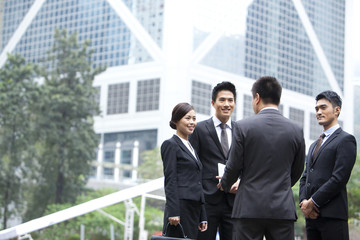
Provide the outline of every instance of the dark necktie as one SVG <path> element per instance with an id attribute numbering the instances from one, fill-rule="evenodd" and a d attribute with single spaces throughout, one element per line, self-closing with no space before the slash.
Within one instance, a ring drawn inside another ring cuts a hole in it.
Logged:
<path id="1" fill-rule="evenodd" d="M 313 158 L 312 156 L 313 161 L 315 159 L 318 152 L 322 144 L 323 140 L 326 135 L 324 134 L 325 133 L 321 134 L 317 141 L 317 143 L 315 149 L 313 153 Z"/>
<path id="2" fill-rule="evenodd" d="M 223 150 L 225 156 L 227 157 L 228 152 L 229 148 L 228 139 L 227 135 L 226 128 L 227 127 L 225 123 L 221 123 L 220 126 L 221 130 L 222 128 L 221 135 L 221 146 Z"/>

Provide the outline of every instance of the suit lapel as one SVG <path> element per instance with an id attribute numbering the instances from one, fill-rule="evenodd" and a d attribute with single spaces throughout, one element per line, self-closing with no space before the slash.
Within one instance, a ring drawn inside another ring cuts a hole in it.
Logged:
<path id="1" fill-rule="evenodd" d="M 211 118 L 206 121 L 206 128 L 208 129 L 209 133 L 209 134 L 212 138 L 214 142 L 225 159 L 227 159 L 227 155 L 226 157 L 222 149 L 220 141 L 215 128 L 214 123 L 212 119 L 213 118 Z M 231 121 L 231 131 L 233 135 L 233 130 L 235 126 L 235 122 L 233 121 Z M 228 151 L 229 153 L 231 149 L 233 144 L 231 144 Z"/>
<path id="2" fill-rule="evenodd" d="M 218 148 L 220 152 L 221 152 L 224 157 L 225 157 L 225 156 L 222 149 L 221 144 L 216 131 L 213 120 L 212 119 L 211 117 L 206 123 L 206 126 L 209 132 L 209 134 Z"/>
<path id="3" fill-rule="evenodd" d="M 194 162 L 195 160 L 195 162 L 199 168 L 201 168 L 200 164 L 201 164 L 199 160 L 198 160 L 199 159 L 196 152 L 195 153 L 198 159 L 197 159 L 194 156 L 190 151 L 184 144 L 181 140 L 180 138 L 175 135 L 174 134 L 174 138 L 175 140 L 183 151 L 187 153 Z"/>
<path id="4" fill-rule="evenodd" d="M 329 138 L 329 139 L 326 140 L 320 148 L 315 159 L 313 160 L 311 165 L 315 164 L 315 163 L 319 157 L 322 151 L 329 143 L 335 139 L 342 130 L 341 129 L 342 128 L 337 129 Z M 313 153 L 313 150 L 316 144 L 315 143 L 312 149 L 311 154 Z"/>
<path id="5" fill-rule="evenodd" d="M 312 156 L 316 145 L 316 141 L 313 143 L 312 143 L 309 149 L 307 159 L 308 159 L 307 162 L 308 166 L 312 166 L 314 162 L 312 159 Z"/>

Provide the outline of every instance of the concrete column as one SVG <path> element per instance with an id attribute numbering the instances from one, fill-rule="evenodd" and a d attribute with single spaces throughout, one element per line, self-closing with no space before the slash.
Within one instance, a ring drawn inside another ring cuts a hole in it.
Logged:
<path id="1" fill-rule="evenodd" d="M 96 179 L 99 180 L 102 178 L 102 173 L 103 153 L 104 155 L 103 150 L 103 145 L 101 144 L 99 144 L 98 148 L 97 161 L 98 165 L 97 166 Z"/>
<path id="2" fill-rule="evenodd" d="M 115 159 L 114 164 L 115 162 L 114 171 L 114 180 L 115 182 L 119 182 L 120 178 L 120 171 L 121 155 L 121 143 L 119 142 L 116 143 L 115 154 Z"/>
<path id="3" fill-rule="evenodd" d="M 132 175 L 132 179 L 133 181 L 137 181 L 137 171 L 138 173 L 137 169 L 139 160 L 139 143 L 138 141 L 134 141 L 134 145 L 132 153 L 132 168 L 133 166 Z"/>

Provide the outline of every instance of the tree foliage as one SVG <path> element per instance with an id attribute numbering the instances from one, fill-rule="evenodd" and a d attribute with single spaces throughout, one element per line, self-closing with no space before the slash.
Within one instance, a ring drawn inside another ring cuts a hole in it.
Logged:
<path id="1" fill-rule="evenodd" d="M 352 173 L 349 181 L 347 185 L 348 198 L 349 208 L 349 218 L 359 218 L 360 210 L 360 161 L 359 163 L 360 158 L 358 154 L 356 162 L 352 171 Z"/>
<path id="2" fill-rule="evenodd" d="M 298 181 L 292 188 L 292 190 L 294 195 L 296 208 L 297 212 L 297 216 L 298 218 L 296 222 L 295 223 L 295 232 L 296 236 L 304 236 L 305 232 L 306 232 L 305 227 L 305 218 L 299 206 L 298 207 L 299 199 L 299 189 L 300 181 Z"/>
<path id="3" fill-rule="evenodd" d="M 37 104 L 37 114 L 36 125 L 39 141 L 37 145 L 38 159 L 38 170 L 34 175 L 36 183 L 33 187 L 33 192 L 26 217 L 28 219 L 41 216 L 48 204 L 74 202 L 77 196 L 84 189 L 90 169 L 90 163 L 95 157 L 95 148 L 98 144 L 98 140 L 93 128 L 93 114 L 99 112 L 95 99 L 96 92 L 92 85 L 95 76 L 104 70 L 104 68 L 93 69 L 91 65 L 91 57 L 92 51 L 89 50 L 89 40 L 79 44 L 77 40 L 77 34 L 68 34 L 66 30 L 56 29 L 53 47 L 48 51 L 47 66 L 40 73 L 44 80 L 40 88 L 41 97 Z"/>
<path id="4" fill-rule="evenodd" d="M 32 139 L 32 133 L 31 118 L 33 120 L 32 107 L 37 97 L 37 89 L 36 84 L 33 80 L 35 73 L 35 67 L 30 63 L 26 64 L 24 58 L 16 54 L 14 55 L 9 55 L 4 67 L 0 69 L 0 193 L 2 225 L 3 229 L 7 227 L 7 220 L 12 216 L 20 214 L 23 193 L 22 184 L 26 178 L 27 168 L 27 160 L 31 154 L 30 150 Z"/>
<path id="5" fill-rule="evenodd" d="M 138 171 L 140 178 L 145 179 L 154 179 L 158 178 L 163 177 L 163 167 L 161 159 L 160 150 L 158 147 L 151 150 L 145 151 L 141 154 L 142 160 L 143 158 L 143 163 L 139 166 Z"/>

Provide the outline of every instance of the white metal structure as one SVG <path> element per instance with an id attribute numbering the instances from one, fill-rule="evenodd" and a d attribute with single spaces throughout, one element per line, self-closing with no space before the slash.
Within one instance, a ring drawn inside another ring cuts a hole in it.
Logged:
<path id="1" fill-rule="evenodd" d="M 150 192 L 163 188 L 164 178 L 158 178 L 160 179 L 153 180 L 143 184 L 138 185 L 134 187 L 128 188 L 112 194 L 86 202 L 70 208 L 36 219 L 30 221 L 11 228 L 0 231 L 0 240 L 3 240 L 22 236 L 30 233 L 34 231 L 42 229 L 50 226 L 82 215 L 120 202 L 125 201 L 144 194 Z M 133 233 L 127 233 L 130 235 Z M 131 214 L 128 216 L 131 217 Z"/>
<path id="2" fill-rule="evenodd" d="M 139 223 L 139 240 L 147 240 L 148 238 L 148 232 L 144 229 L 145 223 L 145 219 L 144 214 L 145 212 L 146 198 L 151 198 L 159 200 L 165 201 L 165 197 L 160 196 L 152 194 L 143 194 L 141 200 L 141 205 Z"/>

